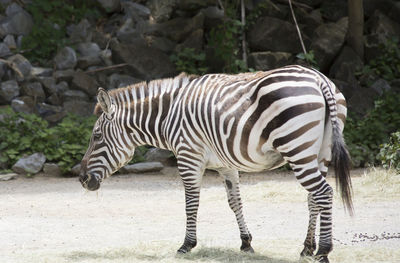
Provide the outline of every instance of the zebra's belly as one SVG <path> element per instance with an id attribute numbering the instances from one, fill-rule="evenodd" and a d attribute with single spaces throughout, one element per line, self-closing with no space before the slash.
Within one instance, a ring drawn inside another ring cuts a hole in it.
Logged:
<path id="1" fill-rule="evenodd" d="M 222 160 L 222 158 L 211 152 L 208 154 L 207 163 L 207 168 L 211 169 L 228 168 L 246 172 L 257 172 L 265 170 L 271 170 L 279 167 L 286 163 L 284 159 L 283 159 L 282 155 L 273 150 L 265 152 L 257 161 L 255 161 L 244 163 L 236 163 L 229 160 L 233 160 L 229 158 L 225 159 L 227 160 Z"/>

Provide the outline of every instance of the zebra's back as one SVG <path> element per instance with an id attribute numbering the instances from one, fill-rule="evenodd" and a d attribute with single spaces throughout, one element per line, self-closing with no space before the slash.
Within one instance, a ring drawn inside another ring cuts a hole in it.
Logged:
<path id="1" fill-rule="evenodd" d="M 182 109 L 184 113 L 182 127 L 185 131 L 185 136 L 192 148 L 203 153 L 208 160 L 208 167 L 229 167 L 244 171 L 256 171 L 275 168 L 283 164 L 287 153 L 295 157 L 307 157 L 309 153 L 319 150 L 324 132 L 326 110 L 324 97 L 321 90 L 323 80 L 318 72 L 310 69 L 298 66 L 290 66 L 267 72 L 247 73 L 236 75 L 211 74 L 193 80 L 186 89 L 186 93 L 183 97 Z"/>

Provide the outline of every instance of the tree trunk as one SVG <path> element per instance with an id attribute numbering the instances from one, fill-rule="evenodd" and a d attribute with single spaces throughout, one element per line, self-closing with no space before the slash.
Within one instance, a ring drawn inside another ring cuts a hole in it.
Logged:
<path id="1" fill-rule="evenodd" d="M 363 35 L 364 17 L 363 4 L 363 0 L 348 0 L 348 9 L 349 25 L 347 37 L 347 41 L 348 43 L 363 61 L 364 58 L 364 44 Z"/>

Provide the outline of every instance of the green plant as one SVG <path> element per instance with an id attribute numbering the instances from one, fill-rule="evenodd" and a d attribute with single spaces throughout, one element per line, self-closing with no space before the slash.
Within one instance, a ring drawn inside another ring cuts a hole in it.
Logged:
<path id="1" fill-rule="evenodd" d="M 203 74 L 207 73 L 208 69 L 205 64 L 205 53 L 203 52 L 199 52 L 193 48 L 184 48 L 183 50 L 170 56 L 171 61 L 175 64 L 176 68 L 181 72 L 185 72 L 189 74 L 203 75 Z"/>
<path id="2" fill-rule="evenodd" d="M 396 93 L 386 93 L 375 102 L 375 107 L 368 112 L 367 115 L 362 118 L 357 118 L 352 116 L 347 119 L 345 127 L 344 134 L 354 165 L 359 166 L 373 165 L 378 162 L 377 155 L 380 150 L 380 145 L 388 141 L 391 133 L 397 130 L 400 125 L 400 94 Z"/>
<path id="3" fill-rule="evenodd" d="M 391 136 L 389 142 L 384 144 L 380 146 L 380 151 L 378 155 L 378 158 L 381 162 L 384 168 L 390 169 L 391 168 L 395 169 L 399 174 L 400 172 L 400 131 L 391 134 Z"/>
<path id="4" fill-rule="evenodd" d="M 25 8 L 32 16 L 34 21 L 34 25 L 30 34 L 22 39 L 22 49 L 26 51 L 25 54 L 31 61 L 41 64 L 46 64 L 49 59 L 54 55 L 58 48 L 65 46 L 67 44 L 66 35 L 66 26 L 70 23 L 76 23 L 85 17 L 98 17 L 100 13 L 99 8 L 97 8 L 97 1 L 86 1 L 70 0 L 66 1 L 56 0 L 35 0 L 28 4 Z"/>
<path id="5" fill-rule="evenodd" d="M 311 50 L 307 53 L 299 53 L 296 57 L 304 61 L 310 66 L 318 70 L 319 68 L 317 61 L 315 60 L 315 56 L 313 50 Z"/>
<path id="6" fill-rule="evenodd" d="M 245 29 L 241 21 L 237 19 L 237 12 L 240 2 L 241 1 L 229 0 L 224 0 L 224 6 L 225 18 L 223 22 L 217 26 L 211 29 L 208 41 L 208 45 L 212 47 L 214 51 L 214 55 L 218 58 L 223 61 L 224 65 L 222 71 L 229 73 L 235 73 L 247 71 L 247 68 L 244 61 L 238 58 L 240 48 L 241 34 Z"/>
<path id="7" fill-rule="evenodd" d="M 368 82 L 372 82 L 378 78 L 382 78 L 389 81 L 400 78 L 400 42 L 398 37 L 394 37 L 389 39 L 378 47 L 381 51 L 380 55 L 375 58 L 370 60 L 368 64 L 364 66 L 362 71 L 357 73 L 357 75 L 366 77 Z"/>

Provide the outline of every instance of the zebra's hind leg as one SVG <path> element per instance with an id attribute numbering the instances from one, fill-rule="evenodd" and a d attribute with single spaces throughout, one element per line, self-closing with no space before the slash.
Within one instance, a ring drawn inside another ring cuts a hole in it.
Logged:
<path id="1" fill-rule="evenodd" d="M 240 195 L 239 184 L 239 175 L 237 170 L 223 169 L 218 170 L 220 175 L 224 178 L 224 182 L 227 193 L 229 205 L 236 217 L 240 232 L 240 237 L 242 241 L 242 244 L 240 248 L 242 252 L 248 252 L 253 253 L 254 251 L 251 245 L 252 237 L 247 227 L 246 223 L 244 219 L 242 208 L 242 203 Z"/>
<path id="2" fill-rule="evenodd" d="M 332 250 L 332 201 L 333 191 L 331 186 L 327 182 L 324 176 L 321 174 L 316 156 L 311 157 L 289 162 L 293 169 L 296 177 L 303 187 L 310 192 L 308 198 L 308 204 L 310 216 L 308 229 L 303 251 L 301 252 L 301 256 L 312 256 L 316 246 L 315 237 L 316 220 L 320 215 L 320 236 L 318 244 L 318 249 L 316 255 L 313 257 L 319 262 L 329 262 L 328 257 L 329 252 Z M 308 164 L 304 161 L 312 159 Z"/>

